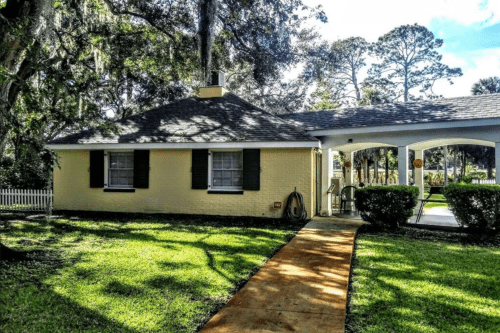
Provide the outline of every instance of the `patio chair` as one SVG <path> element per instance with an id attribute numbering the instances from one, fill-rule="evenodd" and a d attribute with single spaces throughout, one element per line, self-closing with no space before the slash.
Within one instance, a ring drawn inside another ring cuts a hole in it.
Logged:
<path id="1" fill-rule="evenodd" d="M 340 206 L 340 213 L 345 212 L 347 203 L 350 202 L 354 203 L 355 202 L 354 197 L 354 192 L 356 189 L 356 187 L 351 185 L 349 186 L 345 186 L 342 190 L 340 196 L 341 203 Z"/>

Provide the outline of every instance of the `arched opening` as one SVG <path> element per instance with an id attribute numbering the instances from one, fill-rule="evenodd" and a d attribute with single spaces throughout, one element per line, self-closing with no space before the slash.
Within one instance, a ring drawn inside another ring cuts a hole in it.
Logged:
<path id="1" fill-rule="evenodd" d="M 409 148 L 422 152 L 423 159 L 425 162 L 423 169 L 423 176 L 427 185 L 447 185 L 450 181 L 457 182 L 466 179 L 467 183 L 472 180 L 464 177 L 469 177 L 471 172 L 475 171 L 477 174 L 470 177 L 483 178 L 488 178 L 493 183 L 495 164 L 495 143 L 490 141 L 470 138 L 446 138 L 444 139 L 436 139 L 419 142 L 409 145 Z"/>

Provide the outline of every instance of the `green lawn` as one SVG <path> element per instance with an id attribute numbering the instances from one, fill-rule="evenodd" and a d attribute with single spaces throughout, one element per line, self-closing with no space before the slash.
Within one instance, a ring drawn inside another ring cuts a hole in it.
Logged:
<path id="1" fill-rule="evenodd" d="M 500 332 L 500 248 L 469 246 L 434 240 L 416 240 L 406 237 L 399 237 L 359 235 L 357 242 L 356 260 L 354 264 L 351 303 L 351 325 L 359 332 L 481 332 Z"/>
<path id="2" fill-rule="evenodd" d="M 13 249 L 31 252 L 31 261 L 11 262 L 0 261 L 0 332 L 194 332 L 199 325 L 230 299 L 232 290 L 294 233 L 272 228 L 253 228 L 222 226 L 210 226 L 194 223 L 186 224 L 181 221 L 156 222 L 142 221 L 127 223 L 112 221 L 82 221 L 56 220 L 48 223 L 24 220 L 12 223 L 10 230 L 0 232 L 0 241 Z"/>
<path id="3" fill-rule="evenodd" d="M 424 209 L 428 210 L 429 209 L 437 207 L 441 207 L 448 208 L 448 204 L 445 202 L 441 203 L 437 202 L 428 202 L 430 203 L 426 203 Z M 433 194 L 431 198 L 429 199 L 438 200 L 446 200 L 446 198 L 441 194 Z M 424 197 L 425 199 L 428 195 L 428 192 L 424 192 Z"/>

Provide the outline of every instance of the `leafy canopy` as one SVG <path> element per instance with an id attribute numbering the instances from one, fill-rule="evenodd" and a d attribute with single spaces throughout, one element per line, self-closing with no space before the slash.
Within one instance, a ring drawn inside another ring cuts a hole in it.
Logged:
<path id="1" fill-rule="evenodd" d="M 475 95 L 489 94 L 498 93 L 500 92 L 500 78 L 496 76 L 494 77 L 489 77 L 484 79 L 480 79 L 477 83 L 474 83 L 471 89 L 472 94 Z"/>

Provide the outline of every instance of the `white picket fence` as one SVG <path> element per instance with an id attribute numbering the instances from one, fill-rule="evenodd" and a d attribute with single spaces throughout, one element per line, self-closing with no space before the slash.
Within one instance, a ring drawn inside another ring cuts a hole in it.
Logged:
<path id="1" fill-rule="evenodd" d="M 496 184 L 496 180 L 494 179 L 473 179 L 472 182 L 474 184 Z"/>
<path id="2" fill-rule="evenodd" d="M 365 186 L 374 186 L 385 185 L 385 178 L 379 178 L 377 179 L 370 179 L 370 182 L 366 179 L 365 179 L 361 181 L 364 185 Z M 399 182 L 398 178 L 393 177 L 389 177 L 387 183 L 389 185 L 397 185 L 400 183 Z M 360 182 L 358 178 L 355 178 L 353 182 L 353 186 L 359 187 Z"/>
<path id="3" fill-rule="evenodd" d="M 44 211 L 50 213 L 52 210 L 53 195 L 52 190 L 42 190 L 20 189 L 0 189 L 0 211 Z"/>

